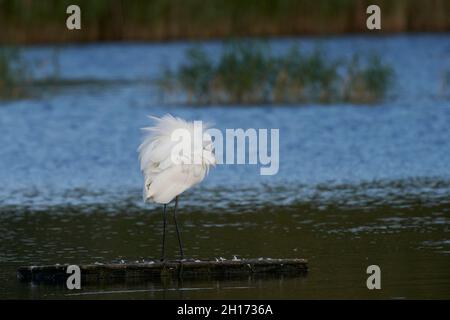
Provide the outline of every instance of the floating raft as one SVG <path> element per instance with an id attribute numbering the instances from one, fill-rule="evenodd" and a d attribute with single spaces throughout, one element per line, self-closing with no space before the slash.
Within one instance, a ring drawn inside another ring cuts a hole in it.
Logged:
<path id="1" fill-rule="evenodd" d="M 82 283 L 112 282 L 132 280 L 136 279 L 143 280 L 161 280 L 165 278 L 230 278 L 236 276 L 273 276 L 288 275 L 293 276 L 306 274 L 308 270 L 308 262 L 304 259 L 280 259 L 261 258 L 257 259 L 224 260 L 206 261 L 194 260 L 196 261 L 176 261 L 131 263 L 101 264 L 79 265 L 81 273 L 81 279 Z M 19 280 L 26 282 L 65 282 L 71 274 L 66 272 L 69 265 L 48 265 L 46 266 L 33 266 L 19 267 L 17 271 L 17 276 Z"/>

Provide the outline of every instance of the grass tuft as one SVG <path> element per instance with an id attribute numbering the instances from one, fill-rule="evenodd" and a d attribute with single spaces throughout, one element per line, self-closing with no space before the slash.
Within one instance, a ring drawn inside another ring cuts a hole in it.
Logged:
<path id="1" fill-rule="evenodd" d="M 374 103 L 384 99 L 389 89 L 394 83 L 394 73 L 391 67 L 383 63 L 378 56 L 372 55 L 364 60 L 357 54 L 349 61 L 328 58 L 324 51 L 317 48 L 311 52 L 303 52 L 295 45 L 284 55 L 276 56 L 271 54 L 269 46 L 264 43 L 256 41 L 231 41 L 225 45 L 224 49 L 217 62 L 213 62 L 201 47 L 189 48 L 186 53 L 186 62 L 174 71 L 167 69 L 157 83 L 160 89 L 167 94 L 176 94 L 187 97 L 187 104 L 262 104 L 275 103 L 279 104 L 348 102 L 353 103 Z"/>

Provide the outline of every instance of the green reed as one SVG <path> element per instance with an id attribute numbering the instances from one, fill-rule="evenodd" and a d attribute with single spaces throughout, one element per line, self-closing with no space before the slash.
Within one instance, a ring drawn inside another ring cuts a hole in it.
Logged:
<path id="1" fill-rule="evenodd" d="M 394 73 L 392 68 L 375 55 L 371 55 L 364 59 L 356 54 L 350 61 L 328 57 L 324 51 L 318 48 L 310 52 L 304 52 L 294 45 L 285 55 L 273 55 L 268 45 L 257 41 L 233 41 L 226 44 L 218 60 L 213 62 L 201 46 L 187 49 L 185 62 L 175 72 L 167 69 L 157 83 L 160 89 L 169 94 L 178 94 L 185 97 L 188 104 L 260 104 L 325 103 L 339 102 L 360 103 L 374 103 L 384 99 L 389 89 L 394 83 Z"/>
<path id="2" fill-rule="evenodd" d="M 28 67 L 21 55 L 18 49 L 10 47 L 0 47 L 0 99 L 11 99 L 20 97 L 25 95 L 24 85 L 28 74 Z"/>

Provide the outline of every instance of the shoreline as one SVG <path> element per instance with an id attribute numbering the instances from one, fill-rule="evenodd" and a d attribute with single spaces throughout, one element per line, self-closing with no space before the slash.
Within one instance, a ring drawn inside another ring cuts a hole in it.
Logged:
<path id="1" fill-rule="evenodd" d="M 10 6 L 6 3 L 0 3 L 0 44 L 32 44 L 76 42 L 147 41 L 164 42 L 182 40 L 208 40 L 245 37 L 280 37 L 313 36 L 348 35 L 360 33 L 367 35 L 427 32 L 439 33 L 450 32 L 450 4 L 444 0 L 435 0 L 432 5 L 424 6 L 422 1 L 412 0 L 394 2 L 385 0 L 376 1 L 381 10 L 382 31 L 369 31 L 366 26 L 368 1 L 349 1 L 335 2 L 324 0 L 317 0 L 313 2 L 290 1 L 290 0 L 251 2 L 232 0 L 219 0 L 207 5 L 196 0 L 145 2 L 135 1 L 126 4 L 121 0 L 92 2 L 78 1 L 81 12 L 81 30 L 70 31 L 66 27 L 66 3 L 35 3 L 23 0 L 17 0 L 14 6 Z"/>

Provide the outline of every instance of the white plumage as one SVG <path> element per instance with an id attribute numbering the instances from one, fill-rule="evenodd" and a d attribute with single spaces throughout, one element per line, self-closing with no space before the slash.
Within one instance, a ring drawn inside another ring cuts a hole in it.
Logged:
<path id="1" fill-rule="evenodd" d="M 144 176 L 144 200 L 163 204 L 167 204 L 180 194 L 202 181 L 206 176 L 211 165 L 215 165 L 216 161 L 214 154 L 211 136 L 204 132 L 204 127 L 200 136 L 194 135 L 194 123 L 186 121 L 180 118 L 166 115 L 161 118 L 149 117 L 155 121 L 155 125 L 151 127 L 143 128 L 147 134 L 138 149 L 140 162 L 140 166 Z M 173 152 L 173 148 L 178 145 L 179 148 L 180 141 L 173 141 L 172 134 L 177 129 L 184 129 L 191 134 L 191 145 L 185 145 L 192 152 L 177 154 Z M 201 163 L 194 162 L 194 157 L 199 157 Z M 202 141 L 193 141 L 196 139 L 202 139 Z"/>

